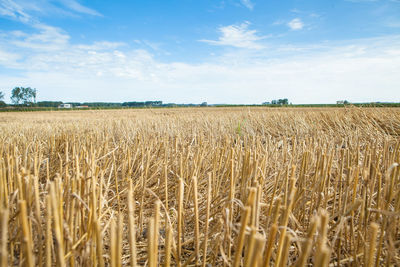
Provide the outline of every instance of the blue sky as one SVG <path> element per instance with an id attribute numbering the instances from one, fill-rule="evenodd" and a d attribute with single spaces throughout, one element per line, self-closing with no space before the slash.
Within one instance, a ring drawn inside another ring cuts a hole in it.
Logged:
<path id="1" fill-rule="evenodd" d="M 343 98 L 353 102 L 378 101 L 400 101 L 400 0 L 295 0 L 291 1 L 229 0 L 118 1 L 92 0 L 0 0 L 0 90 L 6 93 L 6 102 L 12 88 L 16 86 L 28 86 L 38 88 L 38 100 L 85 101 L 128 101 L 161 100 L 165 102 L 188 103 L 259 103 L 279 98 L 287 98 L 294 103 L 332 103 Z"/>

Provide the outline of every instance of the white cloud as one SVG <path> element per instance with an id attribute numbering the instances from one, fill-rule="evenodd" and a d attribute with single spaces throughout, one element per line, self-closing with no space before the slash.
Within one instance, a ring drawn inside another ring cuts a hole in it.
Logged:
<path id="1" fill-rule="evenodd" d="M 117 49 L 126 46 L 126 44 L 122 42 L 115 42 L 101 41 L 99 42 L 94 42 L 93 44 L 87 45 L 86 44 L 84 45 L 82 44 L 76 45 L 76 48 L 84 50 L 90 50 L 94 51 L 101 50 L 108 50 Z"/>
<path id="2" fill-rule="evenodd" d="M 257 35 L 257 31 L 248 29 L 250 22 L 246 22 L 239 25 L 232 25 L 220 27 L 219 31 L 221 35 L 217 40 L 200 40 L 200 41 L 215 45 L 227 46 L 231 46 L 239 48 L 256 49 L 261 49 L 265 46 L 257 42 L 267 37 Z"/>
<path id="3" fill-rule="evenodd" d="M 39 21 L 32 15 L 33 13 L 41 15 L 49 15 L 60 14 L 64 15 L 75 16 L 81 14 L 96 16 L 102 16 L 99 12 L 95 10 L 88 7 L 84 6 L 75 0 L 43 0 L 39 1 L 23 0 L 0 0 L 0 16 L 17 20 L 23 23 L 39 23 Z"/>
<path id="4" fill-rule="evenodd" d="M 254 4 L 250 1 L 252 0 L 240 0 L 242 4 L 243 5 L 247 8 L 251 10 L 253 10 L 254 6 Z"/>
<path id="5" fill-rule="evenodd" d="M 303 29 L 304 25 L 304 24 L 301 19 L 297 18 L 294 19 L 287 23 L 288 27 L 293 30 L 299 30 Z"/>
<path id="6" fill-rule="evenodd" d="M 400 36 L 389 36 L 382 38 L 349 41 L 340 43 L 325 43 L 309 46 L 270 46 L 258 49 L 239 49 L 217 56 L 210 60 L 194 64 L 187 62 L 161 62 L 147 50 L 135 49 L 124 43 L 100 42 L 89 44 L 72 44 L 67 33 L 57 28 L 44 29 L 36 28 L 37 33 L 11 32 L 0 38 L 0 65 L 4 68 L 14 70 L 18 76 L 3 71 L 0 75 L 0 88 L 11 88 L 17 85 L 34 87 L 38 89 L 40 100 L 85 101 L 117 101 L 161 99 L 165 102 L 190 102 L 197 103 L 204 101 L 211 103 L 258 103 L 277 98 L 287 97 L 294 103 L 333 103 L 338 99 L 346 99 L 350 101 L 400 101 L 396 92 L 400 85 L 400 77 L 398 73 L 400 66 Z M 228 38 L 215 41 L 232 44 L 241 43 L 234 38 Z M 59 39 L 53 42 L 49 36 Z M 248 47 L 248 44 L 234 47 Z M 52 50 L 42 48 L 53 46 Z M 27 40 L 30 45 L 22 45 Z M 254 42 L 261 38 L 257 37 Z"/>
<path id="7" fill-rule="evenodd" d="M 37 33 L 29 34 L 24 33 L 20 31 L 12 32 L 12 34 L 16 39 L 10 39 L 9 42 L 18 47 L 22 48 L 26 48 L 36 50 L 54 50 L 61 49 L 65 48 L 70 38 L 68 34 L 64 33 L 61 29 L 43 24 L 34 24 L 33 27 L 39 31 Z"/>
<path id="8" fill-rule="evenodd" d="M 95 10 L 84 6 L 79 3 L 75 0 L 60 0 L 61 3 L 66 7 L 67 7 L 72 10 L 79 13 L 91 15 L 96 16 L 102 16 L 100 13 Z"/>
<path id="9" fill-rule="evenodd" d="M 17 61 L 21 59 L 21 56 L 18 54 L 12 52 L 6 51 L 0 48 L 0 66 L 4 66 L 8 68 L 14 68 L 18 66 Z"/>
<path id="10" fill-rule="evenodd" d="M 11 0 L 0 0 L 0 16 L 1 16 L 14 19 L 20 21 L 24 23 L 28 23 L 32 19 L 30 15 L 26 13 L 24 7 L 15 1 Z"/>

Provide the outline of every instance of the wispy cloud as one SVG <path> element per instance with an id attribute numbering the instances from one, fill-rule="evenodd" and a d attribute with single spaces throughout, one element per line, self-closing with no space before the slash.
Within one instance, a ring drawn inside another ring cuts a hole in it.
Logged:
<path id="1" fill-rule="evenodd" d="M 100 13 L 93 9 L 84 6 L 75 0 L 60 0 L 61 3 L 66 7 L 72 10 L 73 11 L 83 14 L 86 14 L 94 16 L 102 16 Z"/>
<path id="2" fill-rule="evenodd" d="M 303 29 L 304 25 L 304 24 L 300 18 L 296 18 L 287 23 L 287 26 L 292 30 L 299 30 Z"/>
<path id="3" fill-rule="evenodd" d="M 25 10 L 25 8 L 17 2 L 12 0 L 0 0 L 0 16 L 13 19 L 24 23 L 28 23 L 32 18 Z"/>
<path id="4" fill-rule="evenodd" d="M 245 22 L 239 25 L 232 25 L 220 27 L 218 30 L 221 34 L 218 40 L 200 40 L 200 41 L 208 43 L 212 45 L 229 46 L 240 48 L 255 49 L 260 49 L 265 47 L 257 41 L 267 38 L 265 36 L 261 36 L 257 34 L 257 30 L 250 30 L 249 28 L 250 22 Z"/>
<path id="5" fill-rule="evenodd" d="M 101 41 L 97 41 L 92 44 L 86 45 L 88 44 L 79 44 L 75 46 L 77 48 L 83 50 L 92 51 L 113 50 L 122 48 L 126 46 L 128 44 L 121 42 L 117 42 Z"/>
<path id="6" fill-rule="evenodd" d="M 251 10 L 253 10 L 254 6 L 254 4 L 250 1 L 252 0 L 240 0 L 240 1 L 242 4 L 243 5 L 247 8 Z"/>
<path id="7" fill-rule="evenodd" d="M 16 38 L 8 41 L 17 47 L 30 49 L 35 50 L 53 50 L 64 49 L 66 46 L 70 37 L 64 31 L 59 28 L 51 26 L 44 24 L 38 23 L 33 25 L 33 28 L 38 31 L 32 34 L 27 34 L 21 31 L 12 32 Z"/>
<path id="8" fill-rule="evenodd" d="M 38 15 L 48 15 L 55 14 L 74 15 L 74 16 L 82 14 L 94 16 L 102 16 L 99 12 L 95 10 L 85 6 L 81 4 L 76 0 L 44 0 L 40 1 L 20 0 L 0 0 L 0 16 L 1 16 L 19 21 L 23 23 L 30 23 L 38 21 Z"/>

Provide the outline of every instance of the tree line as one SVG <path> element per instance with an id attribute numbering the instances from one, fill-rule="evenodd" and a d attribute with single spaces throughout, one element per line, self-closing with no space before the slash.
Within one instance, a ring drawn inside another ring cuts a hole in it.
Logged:
<path id="1" fill-rule="evenodd" d="M 86 107 L 91 108 L 101 108 L 138 107 L 161 107 L 180 106 L 179 104 L 169 103 L 164 105 L 162 101 L 125 102 L 121 103 L 109 102 L 67 102 L 65 103 L 61 101 L 36 101 L 37 95 L 37 91 L 35 88 L 27 87 L 15 87 L 11 92 L 10 100 L 14 106 L 33 107 L 45 107 L 56 108 L 63 104 L 69 104 L 73 107 L 78 107 L 82 108 Z M 5 95 L 0 90 L 0 107 L 6 107 L 7 105 L 3 100 Z M 187 104 L 187 106 L 197 106 L 194 104 Z M 201 106 L 207 105 L 204 101 Z"/>
<path id="2" fill-rule="evenodd" d="M 93 109 L 108 108 L 130 108 L 163 107 L 195 107 L 202 106 L 200 107 L 209 106 L 222 107 L 235 106 L 260 106 L 259 104 L 247 105 L 214 104 L 210 105 L 205 102 L 198 104 L 189 103 L 189 104 L 164 103 L 161 101 L 135 101 L 118 103 L 114 102 L 73 102 L 51 101 L 36 101 L 37 95 L 37 91 L 35 88 L 27 87 L 15 87 L 11 92 L 10 99 L 12 103 L 11 108 L 19 107 L 29 108 L 57 108 L 64 104 L 70 104 L 72 108 L 89 108 Z M 264 102 L 260 105 L 264 106 L 277 107 L 281 106 L 312 107 L 327 107 L 344 106 L 350 104 L 347 100 L 341 101 L 337 101 L 336 104 L 300 104 L 292 105 L 286 97 L 282 99 L 276 99 L 269 102 Z M 400 103 L 392 102 L 371 102 L 367 103 L 351 103 L 351 105 L 358 106 L 389 107 L 399 107 Z M 4 92 L 0 91 L 0 108 L 4 108 L 8 106 L 3 100 L 5 96 Z M 1 109 L 4 111 L 7 109 Z"/>
<path id="3" fill-rule="evenodd" d="M 11 101 L 14 105 L 35 106 L 36 103 L 37 91 L 35 88 L 27 87 L 15 87 L 11 92 L 11 98 L 10 96 Z M 4 93 L 0 91 L 0 106 L 6 106 L 5 102 L 3 101 L 4 97 Z"/>
<path id="4" fill-rule="evenodd" d="M 145 101 L 141 102 L 135 101 L 119 103 L 111 102 L 67 102 L 65 103 L 61 101 L 42 101 L 36 102 L 37 92 L 36 88 L 26 87 L 15 87 L 11 92 L 11 96 L 10 98 L 14 106 L 37 107 L 44 107 L 55 108 L 59 107 L 63 104 L 69 104 L 73 107 L 88 108 L 113 108 L 136 107 L 176 107 L 183 106 L 187 107 L 204 106 L 208 106 L 207 101 L 200 104 L 181 104 L 169 103 L 165 104 L 161 101 Z M 271 105 L 275 106 L 278 105 L 280 106 L 289 105 L 289 102 L 287 98 L 284 98 L 262 103 L 262 105 Z M 4 98 L 4 93 L 0 91 L 0 107 L 4 107 L 7 106 L 4 101 L 1 100 Z"/>

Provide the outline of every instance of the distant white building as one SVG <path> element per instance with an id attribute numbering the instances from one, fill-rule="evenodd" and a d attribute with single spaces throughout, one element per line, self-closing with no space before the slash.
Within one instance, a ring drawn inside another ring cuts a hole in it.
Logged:
<path id="1" fill-rule="evenodd" d="M 346 102 L 344 100 L 340 100 L 335 102 L 337 103 L 336 104 L 338 105 L 342 105 Z"/>
<path id="2" fill-rule="evenodd" d="M 71 109 L 72 107 L 72 105 L 70 104 L 62 104 L 57 107 L 60 109 Z"/>

